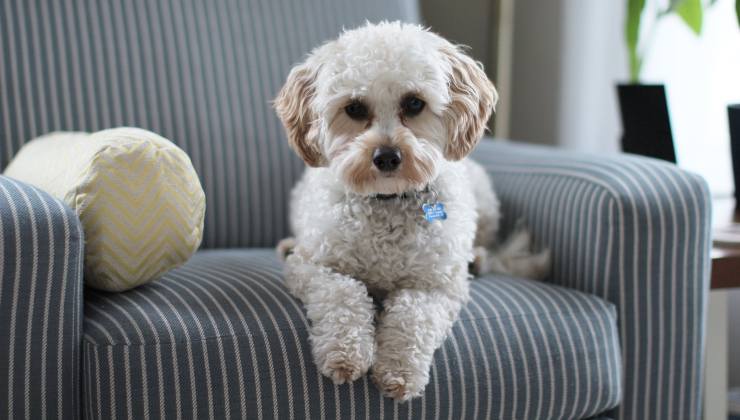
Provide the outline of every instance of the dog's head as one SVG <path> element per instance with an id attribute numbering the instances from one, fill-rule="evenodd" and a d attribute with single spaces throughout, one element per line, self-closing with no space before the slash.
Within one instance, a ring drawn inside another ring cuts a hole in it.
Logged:
<path id="1" fill-rule="evenodd" d="M 350 190 L 362 194 L 395 194 L 423 188 L 437 176 L 439 163 L 445 160 L 459 160 L 468 155 L 481 137 L 497 100 L 497 93 L 478 63 L 463 53 L 459 47 L 417 25 L 395 22 L 366 25 L 350 31 L 314 50 L 304 62 L 293 68 L 275 101 L 275 108 L 286 129 L 291 146 L 309 166 L 330 166 Z"/>

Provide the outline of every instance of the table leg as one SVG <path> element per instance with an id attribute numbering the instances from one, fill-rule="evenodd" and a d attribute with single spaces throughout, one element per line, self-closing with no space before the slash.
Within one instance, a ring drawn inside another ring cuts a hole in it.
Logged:
<path id="1" fill-rule="evenodd" d="M 709 298 L 707 320 L 707 338 L 705 358 L 705 382 L 703 411 L 705 420 L 726 420 L 728 416 L 727 396 L 728 380 L 728 322 L 727 291 L 719 290 L 710 291 Z"/>

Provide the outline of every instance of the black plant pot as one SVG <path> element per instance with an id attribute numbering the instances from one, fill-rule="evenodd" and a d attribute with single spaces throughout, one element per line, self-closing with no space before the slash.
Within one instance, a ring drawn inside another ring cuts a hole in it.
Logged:
<path id="1" fill-rule="evenodd" d="M 736 206 L 740 205 L 740 104 L 728 105 L 728 112 L 732 158 L 734 178 Z"/>
<path id="2" fill-rule="evenodd" d="M 660 159 L 675 163 L 676 159 L 669 116 L 665 92 L 663 85 L 621 84 L 617 87 L 623 128 L 622 151 Z"/>

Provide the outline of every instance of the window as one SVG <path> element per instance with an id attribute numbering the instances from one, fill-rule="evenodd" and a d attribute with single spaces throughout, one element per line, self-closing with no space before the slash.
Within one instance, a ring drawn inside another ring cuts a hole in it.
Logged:
<path id="1" fill-rule="evenodd" d="M 665 83 L 678 162 L 680 167 L 700 174 L 706 178 L 714 195 L 721 196 L 731 195 L 734 189 L 733 183 L 727 110 L 727 104 L 740 103 L 740 31 L 734 8 L 734 0 L 719 0 L 705 11 L 702 34 L 697 38 L 675 15 L 664 18 L 655 29 L 644 64 L 642 80 L 646 83 Z"/>

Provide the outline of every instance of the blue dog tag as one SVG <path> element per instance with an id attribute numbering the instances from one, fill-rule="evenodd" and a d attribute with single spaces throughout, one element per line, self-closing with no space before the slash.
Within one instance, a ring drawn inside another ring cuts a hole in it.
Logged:
<path id="1" fill-rule="evenodd" d="M 422 208 L 424 212 L 424 217 L 428 222 L 432 222 L 436 220 L 445 220 L 447 217 L 444 207 L 442 203 L 437 202 L 432 204 L 427 203 L 422 205 Z"/>

